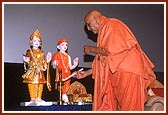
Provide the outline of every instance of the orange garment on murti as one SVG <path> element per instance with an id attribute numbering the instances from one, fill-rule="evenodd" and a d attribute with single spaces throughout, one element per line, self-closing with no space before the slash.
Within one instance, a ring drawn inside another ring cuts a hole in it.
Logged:
<path id="1" fill-rule="evenodd" d="M 52 59 L 52 62 L 56 60 L 58 61 L 58 67 L 57 65 L 58 69 L 62 69 L 62 79 L 64 79 L 70 75 L 71 75 L 70 66 L 69 65 L 69 61 L 68 54 L 64 54 L 60 52 L 56 52 L 58 53 L 55 53 Z M 68 88 L 70 85 L 70 79 L 69 79 L 65 81 L 62 87 L 62 94 L 66 94 L 66 92 Z M 55 78 L 55 80 L 59 80 L 59 78 Z M 56 73 L 56 77 L 59 77 L 57 75 L 57 71 Z"/>
<path id="2" fill-rule="evenodd" d="M 28 64 L 27 62 L 28 66 L 28 69 L 22 76 L 24 80 L 23 79 L 23 83 L 28 83 L 28 87 L 30 98 L 33 99 L 41 98 L 42 96 L 43 89 L 43 85 L 47 83 L 47 82 L 44 75 L 44 70 L 45 72 L 48 68 L 48 66 L 44 53 L 45 52 L 40 49 L 32 49 L 34 48 L 27 50 L 26 55 L 26 56 L 30 58 L 30 60 Z"/>
<path id="3" fill-rule="evenodd" d="M 96 55 L 92 65 L 92 76 L 95 81 L 94 88 L 94 97 L 93 110 L 111 110 L 109 111 L 118 110 L 144 110 L 144 104 L 146 100 L 146 89 L 152 81 L 153 82 L 156 78 L 156 77 L 152 69 L 154 66 L 152 63 L 141 49 L 135 37 L 131 31 L 124 23 L 117 19 L 113 18 L 108 18 L 104 16 L 101 19 L 99 32 L 98 34 L 97 47 L 101 47 L 105 49 L 108 53 L 108 57 Z"/>

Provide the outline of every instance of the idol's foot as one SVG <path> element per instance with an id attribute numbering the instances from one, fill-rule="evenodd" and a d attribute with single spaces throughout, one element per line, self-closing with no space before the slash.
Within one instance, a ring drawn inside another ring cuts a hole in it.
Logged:
<path id="1" fill-rule="evenodd" d="M 46 102 L 40 98 L 38 98 L 37 97 L 36 102 Z"/>

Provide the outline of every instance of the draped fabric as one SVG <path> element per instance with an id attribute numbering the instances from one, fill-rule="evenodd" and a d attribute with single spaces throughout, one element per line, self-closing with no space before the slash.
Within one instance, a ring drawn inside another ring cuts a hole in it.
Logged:
<path id="1" fill-rule="evenodd" d="M 34 99 L 41 98 L 42 96 L 43 89 L 43 85 L 47 83 L 47 87 L 49 88 L 49 91 L 51 91 L 51 87 L 48 86 L 50 86 L 49 73 L 49 67 L 44 54 L 44 53 L 45 52 L 40 49 L 32 49 L 34 48 L 27 50 L 26 55 L 26 56 L 30 58 L 30 60 L 28 63 L 27 61 L 28 67 L 27 72 L 22 75 L 23 80 L 24 78 L 23 83 L 28 83 L 28 88 L 31 100 Z M 44 71 L 45 71 L 48 70 L 47 73 L 47 82 L 44 75 Z"/>
<path id="2" fill-rule="evenodd" d="M 69 62 L 68 54 L 64 54 L 60 52 L 56 52 L 58 53 L 55 53 L 52 59 L 52 62 L 56 60 L 58 61 L 58 66 L 57 67 L 58 69 L 62 69 L 62 79 L 64 79 L 70 75 L 71 73 L 70 69 Z M 68 81 L 65 81 L 62 87 L 62 93 L 65 94 L 66 94 L 66 90 L 67 92 L 69 85 L 70 87 L 70 79 L 66 80 Z M 57 74 L 57 73 L 56 71 L 56 78 L 54 79 L 58 81 L 59 80 L 58 76 L 59 77 Z"/>
<path id="3" fill-rule="evenodd" d="M 28 58 L 29 57 L 30 58 L 30 62 L 28 64 L 29 66 L 27 72 L 24 74 L 22 76 L 24 80 L 22 81 L 25 83 L 40 84 L 46 84 L 46 81 L 44 75 L 44 71 L 48 70 L 47 69 L 47 63 L 44 53 L 45 52 L 39 49 L 35 50 L 36 49 L 29 49 L 31 50 L 27 50 L 26 54 Z"/>
<path id="4" fill-rule="evenodd" d="M 152 69 L 154 66 L 152 62 L 150 60 L 142 50 L 135 37 L 131 31 L 124 23 L 117 19 L 113 18 L 108 18 L 104 16 L 101 19 L 97 43 L 97 47 L 102 47 L 107 53 L 108 51 L 108 55 L 107 57 L 103 56 L 100 56 L 96 55 L 92 65 L 93 73 L 92 75 L 95 80 L 94 93 L 94 99 L 93 110 L 130 110 L 129 106 L 125 106 L 124 104 L 132 104 L 131 106 L 136 104 L 140 104 L 141 108 L 130 108 L 133 110 L 141 110 L 143 109 L 143 105 L 142 100 L 144 103 L 145 99 L 146 101 L 145 90 L 149 85 L 152 82 L 156 79 L 156 77 Z M 136 94 L 131 97 L 139 100 L 139 102 L 127 102 L 122 100 L 127 98 L 126 96 L 139 91 L 141 92 L 137 95 L 141 95 L 142 96 L 137 96 Z M 122 92 L 116 92 L 115 88 L 120 88 L 124 91 Z M 128 79 L 130 79 L 130 82 L 128 82 Z M 136 87 L 134 88 L 129 88 L 131 87 Z M 131 83 L 131 82 L 135 82 L 136 83 Z M 129 89 L 130 90 L 125 90 L 125 89 Z M 115 83 L 117 82 L 118 84 Z"/>

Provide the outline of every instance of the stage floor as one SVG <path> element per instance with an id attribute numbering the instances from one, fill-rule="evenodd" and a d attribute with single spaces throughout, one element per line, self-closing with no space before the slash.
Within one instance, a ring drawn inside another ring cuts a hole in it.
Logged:
<path id="1" fill-rule="evenodd" d="M 21 102 L 20 105 L 16 106 L 17 105 L 13 106 L 7 107 L 9 108 L 4 111 L 18 111 L 16 112 L 22 111 L 20 112 L 29 111 L 92 111 L 92 103 L 86 103 L 82 105 L 77 105 L 79 104 L 75 103 L 71 105 L 58 105 L 57 103 L 53 102 L 48 102 L 42 105 L 27 105 L 30 103 Z M 51 104 L 52 105 L 47 105 L 47 104 Z"/>

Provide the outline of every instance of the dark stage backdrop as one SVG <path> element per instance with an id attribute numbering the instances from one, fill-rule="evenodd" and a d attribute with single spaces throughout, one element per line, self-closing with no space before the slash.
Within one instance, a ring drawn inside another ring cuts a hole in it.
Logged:
<path id="1" fill-rule="evenodd" d="M 87 44 L 91 45 L 95 45 L 95 36 L 89 34 L 88 35 L 84 28 L 84 16 L 89 10 L 94 9 L 100 10 L 104 14 L 109 17 L 118 18 L 126 23 L 130 28 L 132 30 L 143 49 L 155 65 L 154 71 L 164 72 L 164 12 L 165 4 L 161 3 L 139 3 L 137 2 L 133 4 L 129 3 L 117 3 L 113 2 L 109 3 L 105 2 L 99 3 L 98 2 L 94 3 L 48 3 L 38 3 L 34 4 L 30 3 L 19 3 L 9 3 L 3 4 L 3 30 L 3 56 L 4 62 L 13 63 L 22 63 L 22 54 L 24 54 L 29 47 L 29 37 L 33 32 L 38 27 L 42 35 L 43 44 L 42 48 L 46 53 L 50 50 L 53 54 L 57 51 L 56 47 L 56 43 L 58 39 L 62 37 L 66 37 L 69 41 L 69 47 L 68 52 L 73 60 L 77 55 L 79 58 L 79 67 L 91 67 L 91 58 L 84 59 L 88 56 L 84 56 L 83 51 L 83 46 Z"/>
<path id="2" fill-rule="evenodd" d="M 4 80 L 3 85 L 4 87 L 3 98 L 2 98 L 4 102 L 2 106 L 4 106 L 4 110 L 7 111 L 13 111 L 15 110 L 19 107 L 20 103 L 21 102 L 25 102 L 29 101 L 29 95 L 27 85 L 22 82 L 23 81 L 22 76 L 24 72 L 23 65 L 23 63 L 19 64 L 20 63 L 4 63 Z M 50 67 L 50 71 L 51 81 L 52 91 L 48 91 L 48 90 L 45 84 L 44 87 L 44 89 L 42 97 L 45 101 L 58 101 L 59 97 L 59 93 L 56 89 L 55 91 L 55 70 Z M 92 94 L 93 97 L 94 87 L 94 81 L 92 78 L 92 76 L 88 76 L 88 77 L 79 80 L 74 78 L 71 78 L 71 83 L 74 83 L 72 82 L 77 81 L 81 83 L 86 87 L 87 93 Z M 155 72 L 157 77 L 157 80 L 164 84 L 164 73 L 162 72 Z M 74 70 L 76 70 L 80 69 L 80 67 L 79 67 Z M 84 70 L 90 69 L 88 68 L 84 68 Z"/>

